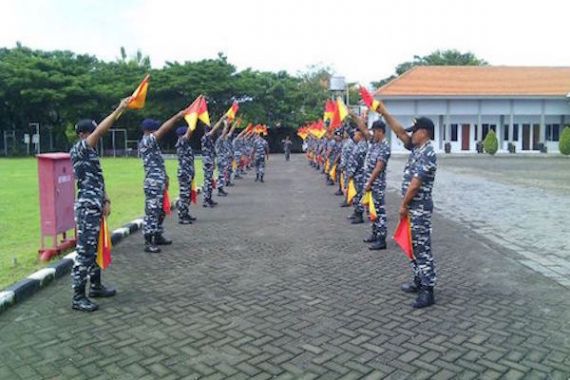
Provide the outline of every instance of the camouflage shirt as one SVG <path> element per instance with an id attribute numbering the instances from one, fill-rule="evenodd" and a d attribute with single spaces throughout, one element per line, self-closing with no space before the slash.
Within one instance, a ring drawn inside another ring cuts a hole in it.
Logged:
<path id="1" fill-rule="evenodd" d="M 256 159 L 265 158 L 266 150 L 268 146 L 268 144 L 263 138 L 259 137 L 254 142 L 255 155 Z"/>
<path id="2" fill-rule="evenodd" d="M 70 155 L 77 184 L 77 197 L 76 206 L 83 205 L 90 205 L 102 209 L 105 191 L 105 186 L 99 159 L 95 149 L 88 145 L 86 140 L 80 140 L 70 149 Z"/>
<path id="3" fill-rule="evenodd" d="M 341 156 L 340 165 L 341 169 L 345 169 L 350 158 L 352 150 L 354 147 L 354 141 L 350 138 L 349 138 L 344 141 L 342 145 Z"/>
<path id="4" fill-rule="evenodd" d="M 384 169 L 373 182 L 371 186 L 377 187 L 381 186 L 381 187 L 385 188 L 386 184 L 386 167 L 389 159 L 391 155 L 391 150 L 388 143 L 385 139 L 379 142 L 373 142 L 369 145 L 369 149 L 365 161 L 365 174 L 369 179 L 373 171 L 376 166 L 378 161 L 384 162 Z"/>
<path id="5" fill-rule="evenodd" d="M 161 154 L 161 151 L 156 138 L 152 133 L 143 137 L 139 143 L 139 151 L 143 160 L 143 164 L 145 172 L 145 178 L 162 179 L 166 179 L 166 174 L 164 160 Z"/>
<path id="6" fill-rule="evenodd" d="M 429 141 L 420 147 L 412 147 L 405 167 L 401 190 L 402 196 L 405 196 L 411 181 L 415 177 L 419 178 L 422 182 L 420 189 L 413 199 L 413 202 L 428 202 L 430 205 L 432 201 L 432 193 L 437 167 L 437 159 L 435 151 L 430 141 Z"/>
<path id="7" fill-rule="evenodd" d="M 353 147 L 349 161 L 347 163 L 347 172 L 350 177 L 356 177 L 364 174 L 364 163 L 368 148 L 366 140 L 362 139 L 357 143 Z"/>
<path id="8" fill-rule="evenodd" d="M 183 174 L 191 173 L 194 165 L 194 156 L 192 148 L 189 140 L 183 136 L 178 138 L 178 140 L 175 146 L 176 148 L 179 163 L 177 175 L 179 176 Z"/>
<path id="9" fill-rule="evenodd" d="M 216 155 L 214 144 L 212 140 L 212 137 L 207 135 L 205 133 L 201 139 L 202 153 L 203 160 L 205 164 L 206 163 L 212 164 Z"/>

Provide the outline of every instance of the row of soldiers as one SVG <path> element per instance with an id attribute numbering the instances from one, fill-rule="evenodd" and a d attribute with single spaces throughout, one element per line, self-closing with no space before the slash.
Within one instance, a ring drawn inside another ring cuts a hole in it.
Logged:
<path id="1" fill-rule="evenodd" d="M 70 152 L 78 189 L 75 207 L 77 234 L 76 258 L 72 271 L 73 296 L 71 308 L 82 311 L 94 311 L 99 307 L 87 297 L 113 297 L 117 291 L 101 284 L 101 269 L 96 262 L 98 240 L 102 218 L 111 215 L 111 202 L 106 191 L 96 146 L 100 139 L 127 108 L 131 97 L 122 100 L 117 108 L 99 124 L 89 119 L 80 120 L 75 127 L 79 139 Z M 255 164 L 257 181 L 264 181 L 265 162 L 268 158 L 268 144 L 260 135 L 246 129 L 234 136 L 237 123 L 230 124 L 225 114 L 213 127 L 206 126 L 201 140 L 204 176 L 203 193 L 203 207 L 213 207 L 218 203 L 212 200 L 212 191 L 215 185 L 213 177 L 216 164 L 218 169 L 218 196 L 228 196 L 224 188 L 232 185 L 233 179 L 240 178 Z M 145 198 L 145 214 L 143 223 L 144 251 L 153 254 L 161 251 L 159 246 L 172 244 L 171 240 L 165 239 L 163 224 L 166 215 L 165 200 L 169 185 L 169 179 L 158 142 L 183 119 L 186 110 L 181 110 L 163 123 L 153 119 L 143 119 L 141 126 L 143 135 L 139 143 L 139 153 L 143 161 L 145 175 L 143 186 Z M 194 131 L 186 126 L 180 126 L 175 130 L 178 137 L 176 148 L 179 163 L 177 174 L 181 194 L 177 203 L 179 224 L 190 224 L 197 219 L 190 214 L 191 193 L 195 174 L 194 155 L 190 142 Z M 89 279 L 90 285 L 88 295 L 85 288 Z M 215 135 L 222 125 L 221 134 Z"/>
<path id="2" fill-rule="evenodd" d="M 359 117 L 353 112 L 349 112 L 350 119 L 340 128 L 320 139 L 311 134 L 306 141 L 306 150 L 310 165 L 324 174 L 328 185 L 334 186 L 336 182 L 339 187 L 335 194 L 345 198 L 340 207 L 353 207 L 353 213 L 348 218 L 352 224 L 364 223 L 365 202 L 373 202 L 376 215 L 368 213 L 371 221 L 371 232 L 363 241 L 370 244 L 369 250 L 383 250 L 387 248 L 387 222 L 385 202 L 386 188 L 386 170 L 391 154 L 390 145 L 386 138 L 387 124 L 410 152 L 401 187 L 402 201 L 399 210 L 400 219 L 409 218 L 413 253 L 410 263 L 414 275 L 413 281 L 402 285 L 401 289 L 408 293 L 417 293 L 417 298 L 412 306 L 417 309 L 429 306 L 435 303 L 433 288 L 436 282 L 435 266 L 431 249 L 431 219 L 433 204 L 431 195 L 437 167 L 437 160 L 430 138 L 433 134 L 434 124 L 429 118 L 423 117 L 415 120 L 414 125 L 406 129 L 388 112 L 381 101 L 376 110 L 386 121 L 378 120 L 374 121 L 368 130 L 366 123 L 366 115 Z M 353 183 L 355 195 L 349 193 Z M 365 195 L 368 191 L 371 196 L 369 200 Z"/>

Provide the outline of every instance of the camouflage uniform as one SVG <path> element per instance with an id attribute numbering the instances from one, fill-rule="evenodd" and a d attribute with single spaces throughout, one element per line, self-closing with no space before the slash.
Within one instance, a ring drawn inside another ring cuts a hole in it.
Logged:
<path id="1" fill-rule="evenodd" d="M 179 219 L 189 219 L 190 217 L 189 211 L 191 200 L 191 185 L 195 175 L 194 160 L 194 156 L 190 141 L 184 136 L 180 136 L 175 146 L 179 162 L 177 174 L 180 192 L 179 191 L 178 212 Z"/>
<path id="2" fill-rule="evenodd" d="M 243 174 L 241 161 L 242 163 L 242 139 L 240 138 L 234 138 L 232 142 L 233 147 L 234 157 L 233 157 L 237 164 L 237 168 L 236 170 L 235 177 L 239 177 Z"/>
<path id="3" fill-rule="evenodd" d="M 209 136 L 205 133 L 201 139 L 202 152 L 203 168 L 204 172 L 203 195 L 203 201 L 207 202 L 211 201 L 212 197 L 212 181 L 213 177 L 215 160 L 216 154 L 214 144 L 211 136 Z"/>
<path id="4" fill-rule="evenodd" d="M 227 155 L 225 143 L 225 139 L 219 136 L 215 143 L 215 150 L 217 158 L 217 164 L 218 174 L 217 185 L 218 189 L 223 189 L 225 186 L 225 182 L 226 178 L 225 173 L 227 165 Z"/>
<path id="5" fill-rule="evenodd" d="M 384 163 L 384 168 L 375 180 L 371 183 L 371 189 L 374 205 L 377 213 L 377 217 L 372 224 L 372 235 L 380 239 L 385 240 L 387 235 L 387 223 L 385 205 L 386 175 L 386 170 L 389 159 L 391 155 L 391 150 L 388 143 L 385 139 L 379 142 L 373 142 L 369 145 L 369 149 L 366 158 L 366 162 L 365 177 L 367 182 L 370 177 L 379 160 Z"/>
<path id="6" fill-rule="evenodd" d="M 292 142 L 291 140 L 282 140 L 284 151 L 286 161 L 289 161 L 290 159 L 291 150 Z"/>
<path id="7" fill-rule="evenodd" d="M 225 170 L 226 184 L 230 185 L 231 187 L 231 183 L 233 172 L 233 166 L 232 168 L 234 157 L 234 150 L 232 141 L 232 137 L 228 135 L 225 140 L 224 142 L 226 157 L 226 166 Z"/>
<path id="8" fill-rule="evenodd" d="M 105 191 L 104 181 L 98 156 L 95 150 L 87 144 L 87 140 L 81 140 L 74 145 L 70 151 L 71 160 L 73 165 L 74 174 L 77 181 L 77 198 L 75 204 L 75 218 L 77 233 L 76 256 L 72 270 L 72 285 L 74 289 L 85 288 L 87 277 L 100 276 L 100 269 L 96 263 L 97 250 Z"/>
<path id="9" fill-rule="evenodd" d="M 363 137 L 354 147 L 352 150 L 349 162 L 347 164 L 347 171 L 348 177 L 354 178 L 355 185 L 357 193 L 353 200 L 354 209 L 356 213 L 362 213 L 364 210 L 362 204 L 360 203 L 363 193 L 366 178 L 364 174 L 364 163 L 368 148 L 366 140 Z"/>
<path id="10" fill-rule="evenodd" d="M 421 285 L 427 287 L 433 287 L 436 282 L 436 270 L 431 247 L 432 215 L 433 209 L 432 192 L 437 166 L 437 158 L 432 144 L 429 141 L 420 147 L 406 147 L 410 152 L 405 168 L 401 190 L 402 196 L 405 196 L 412 178 L 416 177 L 422 180 L 422 184 L 418 192 L 409 205 L 409 212 L 411 224 L 413 250 L 416 260 L 411 262 L 411 266 L 415 276 L 421 281 Z"/>
<path id="11" fill-rule="evenodd" d="M 341 157 L 339 167 L 341 170 L 344 177 L 343 179 L 346 187 L 348 184 L 348 171 L 347 173 L 348 163 L 352 155 L 352 151 L 355 145 L 355 144 L 352 138 L 347 138 L 343 143 L 341 151 Z"/>
<path id="12" fill-rule="evenodd" d="M 144 135 L 139 144 L 139 151 L 142 158 L 145 172 L 144 186 L 145 200 L 145 212 L 143 233 L 146 235 L 162 234 L 163 230 L 163 223 L 165 215 L 163 208 L 163 203 L 164 191 L 166 187 L 166 172 L 164 162 L 158 142 L 154 134 Z"/>
<path id="13" fill-rule="evenodd" d="M 264 176 L 265 166 L 266 149 L 268 145 L 265 139 L 259 136 L 254 140 L 254 148 L 255 160 L 256 174 L 262 177 Z"/>

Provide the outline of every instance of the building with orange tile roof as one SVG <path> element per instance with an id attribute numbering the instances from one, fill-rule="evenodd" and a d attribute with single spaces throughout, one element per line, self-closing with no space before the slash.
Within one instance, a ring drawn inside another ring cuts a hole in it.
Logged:
<path id="1" fill-rule="evenodd" d="M 446 142 L 450 143 L 452 152 L 476 152 L 476 142 L 482 141 L 491 128 L 497 133 L 500 151 L 506 151 L 509 143 L 514 145 L 517 152 L 539 152 L 542 143 L 551 152 L 558 152 L 558 140 L 563 126 L 570 123 L 570 67 L 520 67 L 498 66 L 417 66 L 376 90 L 376 97 L 384 101 L 389 110 L 404 124 L 411 124 L 414 117 L 429 116 L 435 123 L 434 139 L 436 149 L 443 151 Z M 404 151 L 403 147 L 395 136 L 390 136 L 393 151 Z"/>

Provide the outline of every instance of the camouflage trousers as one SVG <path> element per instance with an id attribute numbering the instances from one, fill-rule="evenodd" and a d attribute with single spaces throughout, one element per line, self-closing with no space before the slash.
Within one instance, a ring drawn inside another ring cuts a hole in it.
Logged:
<path id="1" fill-rule="evenodd" d="M 256 157 L 255 162 L 256 174 L 263 176 L 265 171 L 265 157 Z"/>
<path id="2" fill-rule="evenodd" d="M 432 287 L 436 284 L 437 276 L 436 277 L 435 263 L 433 258 L 431 244 L 432 218 L 433 206 L 430 204 L 423 204 L 421 203 L 416 205 L 412 204 L 409 211 L 411 225 L 412 241 L 413 250 L 416 260 L 411 262 L 411 267 L 414 273 L 414 276 L 420 279 L 423 286 L 428 286 Z"/>
<path id="3" fill-rule="evenodd" d="M 90 277 L 100 270 L 96 262 L 98 242 L 102 212 L 98 207 L 88 206 L 80 206 L 75 209 L 75 219 L 77 231 L 77 240 L 76 249 L 77 255 L 75 258 L 71 274 L 72 276 L 72 286 L 74 290 L 86 285 L 88 277 Z"/>
<path id="4" fill-rule="evenodd" d="M 366 177 L 362 174 L 354 176 L 354 180 L 357 194 L 354 196 L 353 200 L 353 204 L 355 212 L 360 213 L 364 212 L 364 208 L 361 202 L 362 198 L 364 194 L 365 178 Z"/>
<path id="5" fill-rule="evenodd" d="M 203 201 L 210 201 L 212 198 L 212 182 L 214 171 L 214 164 L 211 162 L 204 162 L 203 165 L 204 174 L 203 193 Z"/>
<path id="6" fill-rule="evenodd" d="M 225 187 L 226 183 L 226 178 L 227 162 L 225 159 L 221 159 L 217 161 L 218 174 L 217 183 L 217 187 L 218 189 L 222 189 Z"/>
<path id="7" fill-rule="evenodd" d="M 372 195 L 375 208 L 377 213 L 377 217 L 372 223 L 372 234 L 378 238 L 382 239 L 386 239 L 387 235 L 387 221 L 385 203 L 385 192 L 382 188 L 372 186 Z"/>
<path id="8" fill-rule="evenodd" d="M 194 176 L 193 172 L 189 172 L 178 175 L 179 187 L 179 198 L 177 207 L 178 213 L 178 217 L 181 219 L 187 218 L 190 215 L 189 212 L 191 201 L 191 184 Z"/>
<path id="9" fill-rule="evenodd" d="M 143 233 L 145 235 L 155 234 L 163 232 L 163 224 L 165 216 L 165 213 L 163 209 L 163 203 L 165 184 L 164 180 L 160 179 L 148 178 L 144 180 L 145 210 Z"/>

